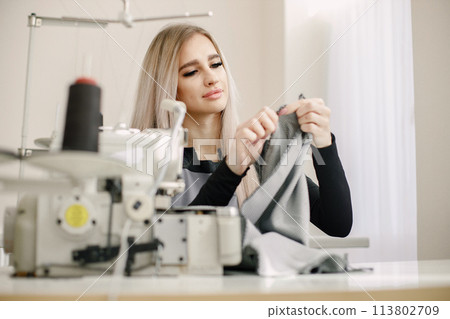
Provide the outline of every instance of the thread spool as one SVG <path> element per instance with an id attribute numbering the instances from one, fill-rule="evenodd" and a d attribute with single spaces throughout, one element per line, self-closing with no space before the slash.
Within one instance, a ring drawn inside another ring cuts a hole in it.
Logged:
<path id="1" fill-rule="evenodd" d="M 62 150 L 72 150 L 98 152 L 99 127 L 101 123 L 100 105 L 101 89 L 92 78 L 78 78 L 75 83 L 70 86 L 65 125 Z"/>

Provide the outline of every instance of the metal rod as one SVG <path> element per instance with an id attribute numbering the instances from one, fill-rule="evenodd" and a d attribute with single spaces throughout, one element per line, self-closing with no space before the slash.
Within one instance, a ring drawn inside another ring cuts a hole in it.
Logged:
<path id="1" fill-rule="evenodd" d="M 36 26 L 36 16 L 33 12 L 28 18 L 28 25 L 30 29 L 29 36 L 28 46 L 25 87 L 24 100 L 23 117 L 22 122 L 21 145 L 19 151 L 19 155 L 21 158 L 26 155 L 28 131 L 29 109 L 29 100 L 31 85 L 32 60 L 34 44 L 34 29 Z M 19 179 L 22 179 L 24 172 L 24 164 L 22 160 L 20 160 L 19 165 Z"/>
<path id="2" fill-rule="evenodd" d="M 124 12 L 129 12 L 129 0 L 123 0 L 124 8 Z"/>
<path id="3" fill-rule="evenodd" d="M 64 17 L 59 18 L 55 18 L 43 17 L 44 20 L 57 22 L 70 23 L 76 26 L 80 24 L 87 24 L 87 26 L 91 26 L 96 27 L 99 25 L 103 26 L 101 27 L 106 27 L 109 23 L 114 21 L 115 20 L 99 19 L 95 19 L 95 20 L 87 18 Z"/>
<path id="4" fill-rule="evenodd" d="M 192 14 L 188 12 L 187 12 L 183 15 L 165 16 L 149 18 L 141 18 L 133 19 L 133 23 L 134 22 L 153 21 L 169 19 L 187 18 L 202 17 L 209 17 L 213 16 L 213 12 L 212 11 L 208 11 L 210 12 L 197 14 Z"/>
<path id="5" fill-rule="evenodd" d="M 62 17 L 58 18 L 54 17 L 50 17 L 36 16 L 33 12 L 29 17 L 29 22 L 28 26 L 33 27 L 38 27 L 46 25 L 48 23 L 56 25 L 64 25 L 68 24 L 72 25 L 79 26 L 83 24 L 87 24 L 87 26 L 96 26 L 99 24 L 103 27 L 107 26 L 110 23 L 123 23 L 123 21 L 115 19 L 93 19 L 89 18 L 67 17 Z M 133 19 L 133 22 L 138 22 L 153 21 L 173 19 L 186 18 L 205 17 L 209 17 L 213 16 L 213 12 L 210 11 L 206 13 L 192 14 L 188 12 L 182 15 L 165 16 L 157 17 L 141 18 Z"/>
<path id="6" fill-rule="evenodd" d="M 22 125 L 21 145 L 21 149 L 26 149 L 28 130 L 29 103 L 29 99 L 31 84 L 32 59 L 33 54 L 34 42 L 34 22 L 29 24 L 30 30 L 29 34 L 28 49 L 27 57 L 26 78 L 25 88 L 24 103 L 24 107 Z M 33 14 L 29 17 L 29 21 L 35 21 L 36 16 Z"/>

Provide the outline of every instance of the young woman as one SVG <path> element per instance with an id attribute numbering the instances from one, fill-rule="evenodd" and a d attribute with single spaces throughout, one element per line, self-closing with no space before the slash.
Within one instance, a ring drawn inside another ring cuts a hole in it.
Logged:
<path id="1" fill-rule="evenodd" d="M 187 112 L 183 125 L 189 132 L 189 145 L 184 150 L 183 172 L 187 190 L 177 201 L 177 205 L 204 205 L 223 206 L 232 205 L 238 207 L 258 186 L 258 178 L 253 165 L 267 138 L 276 130 L 279 116 L 296 113 L 301 130 L 312 134 L 314 144 L 318 149 L 326 165 L 314 163 L 320 187 L 308 179 L 311 221 L 322 230 L 333 236 L 346 236 L 350 231 L 352 224 L 352 212 L 349 188 L 338 156 L 334 137 L 331 133 L 329 123 L 330 111 L 321 99 L 307 99 L 296 101 L 288 105 L 277 114 L 274 110 L 265 107 L 250 119 L 238 125 L 235 106 L 235 87 L 223 54 L 212 36 L 205 30 L 197 26 L 186 24 L 177 24 L 166 27 L 154 38 L 147 51 L 143 64 L 145 71 L 141 73 L 136 105 L 131 126 L 142 130 L 148 128 L 169 128 L 174 123 L 171 114 L 161 109 L 160 104 L 163 99 L 168 98 L 182 101 L 186 104 Z M 211 160 L 211 154 L 217 156 Z"/>

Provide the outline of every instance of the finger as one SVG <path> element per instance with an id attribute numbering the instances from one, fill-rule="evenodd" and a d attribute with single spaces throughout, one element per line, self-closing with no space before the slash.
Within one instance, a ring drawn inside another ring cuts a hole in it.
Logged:
<path id="1" fill-rule="evenodd" d="M 312 98 L 308 99 L 303 99 L 295 101 L 289 104 L 281 111 L 280 111 L 279 115 L 285 115 L 297 112 L 297 116 L 300 116 L 304 114 L 309 112 L 314 111 L 320 114 L 325 113 L 327 108 L 325 105 L 323 100 L 319 98 Z"/>
<path id="2" fill-rule="evenodd" d="M 295 102 L 288 104 L 278 111 L 278 116 L 287 115 L 296 112 L 300 105 L 300 101 L 295 101 Z M 304 101 L 303 99 L 302 101 Z"/>
<path id="3" fill-rule="evenodd" d="M 267 118 L 271 120 L 275 125 L 276 126 L 278 122 L 278 116 L 276 112 L 268 107 L 264 107 L 256 116 L 256 119 L 260 121 L 261 121 L 261 118 Z"/>
<path id="4" fill-rule="evenodd" d="M 276 112 L 268 107 L 264 107 L 263 112 L 267 114 L 267 115 L 272 121 L 275 125 L 279 122 L 278 121 L 279 118 Z"/>
<path id="5" fill-rule="evenodd" d="M 329 118 L 330 113 L 330 109 L 325 105 L 322 99 L 306 99 L 308 100 L 303 100 L 303 102 L 297 110 L 296 112 L 298 117 L 301 117 L 306 114 L 310 112 L 314 112 L 321 115 L 328 116 Z"/>
<path id="6" fill-rule="evenodd" d="M 256 118 L 257 119 L 253 119 L 249 122 L 252 123 L 247 127 L 251 130 L 256 134 L 258 138 L 263 138 L 266 134 L 265 128 L 263 126 L 260 121 Z"/>
<path id="7" fill-rule="evenodd" d="M 309 112 L 298 118 L 298 121 L 300 125 L 308 123 L 313 123 L 319 126 L 320 127 L 327 127 L 329 124 L 329 119 L 326 117 L 317 113 L 313 112 Z"/>
<path id="8" fill-rule="evenodd" d="M 313 136 L 316 135 L 316 134 L 320 129 L 318 125 L 314 123 L 305 123 L 300 125 L 301 131 L 308 133 L 314 134 L 313 135 Z"/>
<path id="9" fill-rule="evenodd" d="M 261 124 L 265 131 L 265 136 L 263 137 L 266 137 L 275 131 L 277 123 L 273 121 L 271 117 L 269 117 L 269 115 L 265 113 L 263 113 L 260 118 L 259 121 Z"/>
<path id="10" fill-rule="evenodd" d="M 241 130 L 242 134 L 238 137 L 242 140 L 247 140 L 251 143 L 253 143 L 259 139 L 258 135 L 252 130 L 247 127 L 246 127 Z"/>

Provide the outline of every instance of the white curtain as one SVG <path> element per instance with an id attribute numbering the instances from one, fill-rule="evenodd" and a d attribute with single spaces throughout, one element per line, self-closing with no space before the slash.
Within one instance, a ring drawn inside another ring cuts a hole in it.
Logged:
<path id="1" fill-rule="evenodd" d="M 347 0 L 323 10 L 330 25 L 330 43 L 339 39 L 328 52 L 327 101 L 332 109 L 332 129 L 338 137 L 338 147 L 351 188 L 354 212 L 354 229 L 351 236 L 369 236 L 371 249 L 355 251 L 352 260 L 371 261 L 412 260 L 417 258 L 417 230 L 415 142 L 413 75 L 411 15 L 410 0 Z"/>

